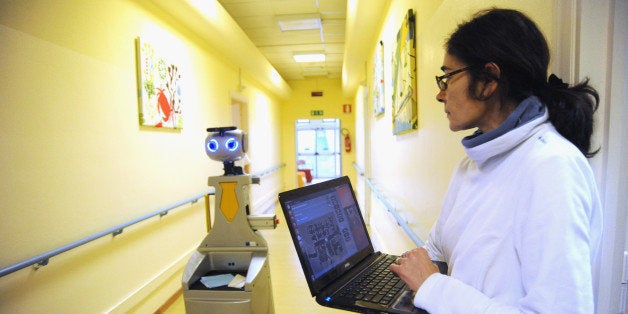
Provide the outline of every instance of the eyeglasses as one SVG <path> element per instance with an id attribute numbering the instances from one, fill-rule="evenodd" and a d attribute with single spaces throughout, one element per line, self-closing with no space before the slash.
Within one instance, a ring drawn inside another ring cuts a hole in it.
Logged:
<path id="1" fill-rule="evenodd" d="M 473 66 L 468 66 L 451 72 L 441 76 L 437 76 L 435 77 L 438 88 L 442 91 L 446 90 L 448 86 L 446 81 L 444 80 L 452 76 L 470 69 Z"/>

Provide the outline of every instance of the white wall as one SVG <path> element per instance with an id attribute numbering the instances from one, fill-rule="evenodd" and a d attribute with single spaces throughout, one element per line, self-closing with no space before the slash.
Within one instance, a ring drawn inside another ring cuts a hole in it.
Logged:
<path id="1" fill-rule="evenodd" d="M 623 268 L 628 266 L 622 264 L 624 251 L 628 251 L 628 166 L 628 128 L 625 122 L 628 117 L 628 111 L 625 105 L 628 94 L 628 66 L 626 62 L 628 47 L 628 1 L 604 1 L 582 0 L 573 2 L 580 6 L 574 21 L 579 27 L 577 34 L 576 57 L 574 69 L 581 77 L 589 77 L 600 94 L 600 104 L 595 122 L 595 144 L 600 148 L 600 152 L 591 162 L 597 178 L 604 207 L 604 232 L 599 274 L 600 278 L 598 301 L 598 313 L 619 313 L 621 309 L 620 301 L 621 279 Z M 628 309 L 628 304 L 623 304 L 623 310 Z"/>

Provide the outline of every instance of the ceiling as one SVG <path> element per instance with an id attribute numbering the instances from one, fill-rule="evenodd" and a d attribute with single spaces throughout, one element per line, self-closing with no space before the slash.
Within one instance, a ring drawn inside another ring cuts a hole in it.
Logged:
<path id="1" fill-rule="evenodd" d="M 343 55 L 345 48 L 345 32 L 347 0 L 218 0 L 258 49 L 286 81 L 324 77 L 329 78 L 340 78 L 342 73 Z M 281 31 L 278 20 L 288 21 L 294 19 L 294 15 L 310 17 L 320 17 L 320 23 L 317 29 Z M 325 54 L 326 60 L 322 62 L 313 62 L 297 63 L 293 58 L 294 54 L 304 52 L 321 52 Z"/>

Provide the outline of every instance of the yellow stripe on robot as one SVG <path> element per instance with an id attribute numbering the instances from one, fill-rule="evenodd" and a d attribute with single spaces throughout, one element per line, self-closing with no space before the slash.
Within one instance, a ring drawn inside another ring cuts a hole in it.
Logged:
<path id="1" fill-rule="evenodd" d="M 220 182 L 222 193 L 220 204 L 220 209 L 224 216 L 228 222 L 232 222 L 235 217 L 237 213 L 239 208 L 239 204 L 237 198 L 235 189 L 237 185 L 237 182 Z"/>

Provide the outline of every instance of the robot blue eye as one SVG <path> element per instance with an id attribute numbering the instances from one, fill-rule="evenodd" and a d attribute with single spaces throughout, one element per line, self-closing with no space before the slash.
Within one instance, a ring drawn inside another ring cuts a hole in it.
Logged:
<path id="1" fill-rule="evenodd" d="M 219 148 L 219 144 L 217 140 L 215 139 L 211 139 L 211 140 L 207 142 L 206 146 L 209 151 L 213 153 L 215 153 Z"/>
<path id="2" fill-rule="evenodd" d="M 326 303 L 327 302 L 330 302 L 331 300 L 331 296 L 330 298 L 329 296 L 325 298 Z"/>
<path id="3" fill-rule="evenodd" d="M 236 139 L 232 138 L 231 138 L 227 140 L 226 145 L 227 149 L 232 152 L 237 150 L 239 145 L 239 143 Z"/>

